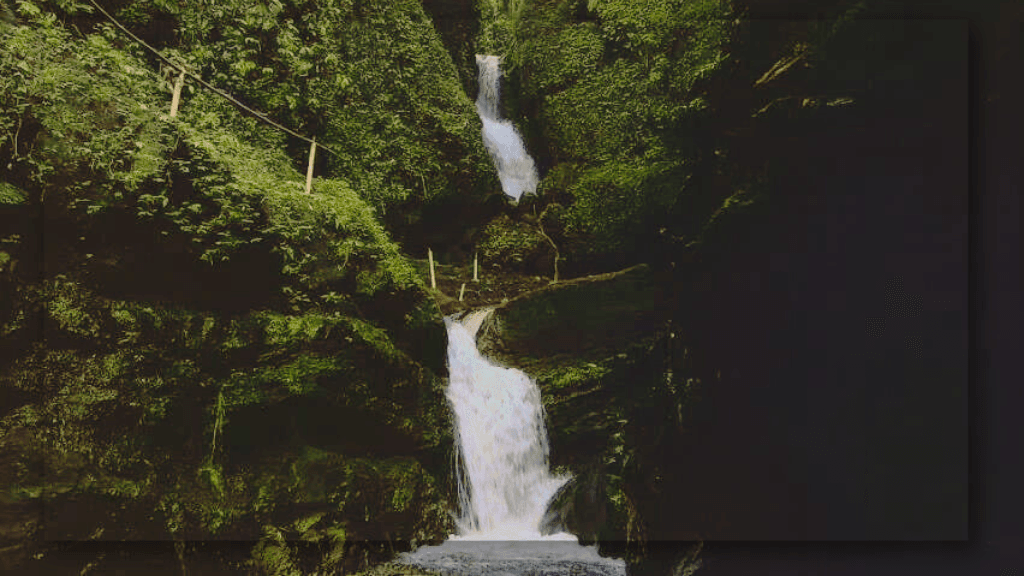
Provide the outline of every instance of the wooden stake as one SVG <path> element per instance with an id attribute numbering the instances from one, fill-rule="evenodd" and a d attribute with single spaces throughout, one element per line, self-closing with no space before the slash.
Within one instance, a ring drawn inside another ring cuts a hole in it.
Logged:
<path id="1" fill-rule="evenodd" d="M 463 301 L 464 292 L 465 290 L 466 284 L 464 281 L 461 286 L 459 297 L 459 302 Z"/>
<path id="2" fill-rule="evenodd" d="M 173 88 L 172 99 L 169 117 L 176 117 L 178 110 L 180 99 L 181 89 L 182 91 L 185 75 L 184 70 L 181 70 L 175 81 Z"/>
<path id="3" fill-rule="evenodd" d="M 473 282 L 477 282 L 479 281 L 478 276 L 478 253 L 474 254 L 473 277 Z"/>
<path id="4" fill-rule="evenodd" d="M 428 257 L 430 269 L 431 285 L 431 289 L 436 289 L 436 283 L 434 267 L 434 262 L 432 254 L 432 250 L 428 247 Z"/>
<path id="5" fill-rule="evenodd" d="M 305 189 L 305 194 L 310 194 L 311 192 L 316 146 L 315 138 L 314 136 L 310 149 L 309 160 L 307 169 Z"/>

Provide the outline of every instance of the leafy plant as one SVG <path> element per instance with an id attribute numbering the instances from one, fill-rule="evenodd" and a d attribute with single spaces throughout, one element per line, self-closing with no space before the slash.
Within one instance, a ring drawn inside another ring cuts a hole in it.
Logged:
<path id="1" fill-rule="evenodd" d="M 687 184 L 705 154 L 687 135 L 708 107 L 698 86 L 723 66 L 732 28 L 728 6 L 716 1 L 683 2 L 675 0 L 648 6 L 619 0 L 528 2 L 521 14 L 515 46 L 507 57 L 518 81 L 517 108 L 539 111 L 526 121 L 527 131 L 547 144 L 553 166 L 540 186 L 545 193 L 573 199 L 567 208 L 569 260 L 585 256 L 578 251 L 638 257 L 663 228 L 677 235 L 697 232 L 672 217 L 681 205 L 694 209 L 686 197 L 693 191 Z"/>

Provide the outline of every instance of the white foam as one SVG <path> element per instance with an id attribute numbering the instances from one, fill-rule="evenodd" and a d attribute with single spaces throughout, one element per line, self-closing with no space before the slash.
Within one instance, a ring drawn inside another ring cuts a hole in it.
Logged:
<path id="1" fill-rule="evenodd" d="M 497 170 L 503 191 L 517 201 L 525 194 L 535 194 L 538 183 L 538 174 L 533 160 L 526 151 L 523 140 L 510 121 L 502 120 L 499 113 L 500 93 L 500 59 L 496 56 L 476 55 L 479 72 L 479 92 L 476 104 L 477 110 L 483 124 L 482 134 L 485 147 L 488 151 Z"/>
<path id="2" fill-rule="evenodd" d="M 456 522 L 459 531 L 439 546 L 430 546 L 400 555 L 398 561 L 447 574 L 484 574 L 518 576 L 533 574 L 589 574 L 593 576 L 625 576 L 624 560 L 600 557 L 596 546 L 581 546 L 576 536 L 566 532 L 542 534 L 542 525 L 551 499 L 569 477 L 551 475 L 548 465 L 548 445 L 540 393 L 535 381 L 518 370 L 498 366 L 482 356 L 477 349 L 474 336 L 490 309 L 469 313 L 459 322 L 447 318 L 449 383 L 446 393 L 455 417 L 455 437 L 460 469 L 457 473 L 461 513 Z"/>

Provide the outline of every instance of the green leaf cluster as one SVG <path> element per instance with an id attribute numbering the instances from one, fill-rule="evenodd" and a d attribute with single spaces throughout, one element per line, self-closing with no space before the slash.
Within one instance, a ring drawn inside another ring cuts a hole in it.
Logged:
<path id="1" fill-rule="evenodd" d="M 337 154 L 321 154 L 325 175 L 350 181 L 365 199 L 383 213 L 402 205 L 454 194 L 481 194 L 493 188 L 493 173 L 479 137 L 480 125 L 472 105 L 462 90 L 455 67 L 420 3 L 415 0 L 355 2 L 348 0 L 278 0 L 254 4 L 236 0 L 209 5 L 133 2 L 118 13 L 140 29 L 159 18 L 173 26 L 178 44 L 168 46 L 204 78 L 293 129 L 317 139 Z M 309 146 L 296 144 L 289 150 L 295 163 L 304 161 Z M 184 107 L 192 106 L 193 92 L 188 92 Z"/>
<path id="2" fill-rule="evenodd" d="M 480 256 L 487 265 L 498 265 L 504 267 L 512 267 L 520 265 L 539 250 L 545 248 L 544 241 L 536 229 L 531 227 L 524 223 L 514 221 L 505 214 L 491 221 L 483 231 L 478 246 Z"/>
<path id="3" fill-rule="evenodd" d="M 723 67 L 732 29 L 729 6 L 717 0 L 671 1 L 648 4 L 616 0 L 538 0 L 527 3 L 518 20 L 515 45 L 507 57 L 517 96 L 513 97 L 515 108 L 538 112 L 526 121 L 526 132 L 545 144 L 552 167 L 541 186 L 545 193 L 570 199 L 566 225 L 576 238 L 570 245 L 570 258 L 591 254 L 634 254 L 651 243 L 651 236 L 664 228 L 677 235 L 696 234 L 700 229 L 676 218 L 676 214 L 697 208 L 687 198 L 701 192 L 692 188 L 691 176 L 707 152 L 696 147 L 691 128 L 708 110 L 700 85 Z"/>

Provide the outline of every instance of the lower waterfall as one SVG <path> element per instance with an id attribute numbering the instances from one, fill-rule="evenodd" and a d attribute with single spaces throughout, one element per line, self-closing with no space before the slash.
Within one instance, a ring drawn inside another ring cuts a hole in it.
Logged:
<path id="1" fill-rule="evenodd" d="M 600 557 L 595 546 L 581 546 L 574 535 L 564 532 L 543 534 L 544 522 L 549 501 L 569 478 L 553 476 L 548 469 L 548 445 L 540 391 L 535 381 L 521 371 L 496 365 L 482 356 L 476 347 L 475 335 L 490 309 L 472 312 L 460 321 L 447 317 L 449 380 L 447 395 L 454 416 L 460 512 L 456 533 L 440 546 L 427 547 L 402 555 L 400 562 L 448 574 L 588 574 L 604 576 L 625 575 L 625 561 Z"/>

